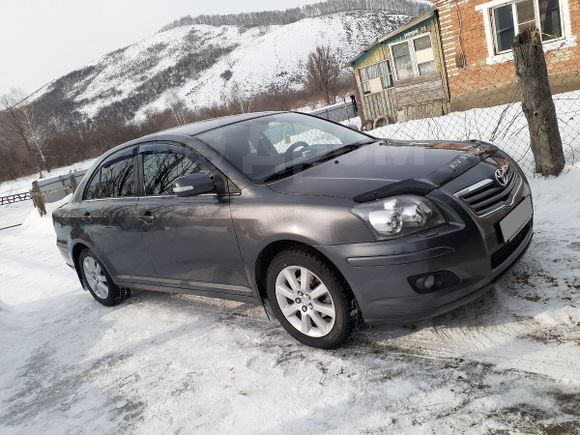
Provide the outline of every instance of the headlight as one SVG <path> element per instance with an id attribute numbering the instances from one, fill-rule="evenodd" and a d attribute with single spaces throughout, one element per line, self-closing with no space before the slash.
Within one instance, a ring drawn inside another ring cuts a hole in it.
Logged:
<path id="1" fill-rule="evenodd" d="M 381 239 L 392 239 L 418 232 L 447 223 L 441 213 L 431 201 L 425 198 L 413 195 L 400 195 L 361 205 L 353 208 L 352 212 L 361 218 L 370 225 L 377 237 Z"/>

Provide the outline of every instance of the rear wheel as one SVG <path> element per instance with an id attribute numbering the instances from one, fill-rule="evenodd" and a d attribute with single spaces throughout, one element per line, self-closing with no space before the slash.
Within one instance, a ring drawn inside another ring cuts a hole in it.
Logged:
<path id="1" fill-rule="evenodd" d="M 127 295 L 126 291 L 115 285 L 105 268 L 98 258 L 86 247 L 80 254 L 78 263 L 80 268 L 82 278 L 86 287 L 95 299 L 100 303 L 106 306 L 113 306 L 119 304 L 125 299 Z"/>
<path id="2" fill-rule="evenodd" d="M 274 311 L 281 324 L 290 334 L 303 343 L 313 347 L 328 349 L 338 347 L 348 339 L 356 322 L 351 314 L 354 302 L 349 295 L 346 282 L 316 254 L 306 249 L 291 249 L 278 254 L 272 261 L 268 270 L 267 286 L 268 296 Z"/>

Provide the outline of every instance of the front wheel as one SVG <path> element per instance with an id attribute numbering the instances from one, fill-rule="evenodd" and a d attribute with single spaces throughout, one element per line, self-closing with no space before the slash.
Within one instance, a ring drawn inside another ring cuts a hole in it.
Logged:
<path id="1" fill-rule="evenodd" d="M 275 314 L 284 328 L 296 339 L 307 345 L 318 348 L 329 349 L 338 347 L 348 339 L 356 322 L 352 314 L 354 303 L 347 290 L 347 283 L 316 254 L 305 249 L 290 249 L 279 254 L 273 259 L 268 269 L 267 286 L 268 296 Z"/>

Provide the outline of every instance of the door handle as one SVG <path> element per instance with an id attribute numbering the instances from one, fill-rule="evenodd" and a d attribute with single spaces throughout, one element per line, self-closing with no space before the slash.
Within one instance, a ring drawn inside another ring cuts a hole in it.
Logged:
<path id="1" fill-rule="evenodd" d="M 89 212 L 85 212 L 83 216 L 81 218 L 82 221 L 86 223 L 90 223 L 92 220 L 91 214 Z"/>
<path id="2" fill-rule="evenodd" d="M 155 216 L 149 211 L 146 211 L 140 218 L 141 221 L 146 224 L 151 224 L 155 220 Z"/>

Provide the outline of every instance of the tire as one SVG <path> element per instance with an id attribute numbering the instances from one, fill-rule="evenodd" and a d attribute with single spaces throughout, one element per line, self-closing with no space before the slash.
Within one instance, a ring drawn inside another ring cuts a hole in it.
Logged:
<path id="1" fill-rule="evenodd" d="M 114 306 L 119 304 L 128 297 L 128 290 L 119 288 L 113 281 L 110 275 L 100 260 L 86 247 L 80 253 L 78 261 L 78 265 L 83 282 L 84 287 L 90 292 L 94 299 L 103 305 L 108 306 Z"/>
<path id="2" fill-rule="evenodd" d="M 291 248 L 280 253 L 274 257 L 269 266 L 267 276 L 267 293 L 274 313 L 286 331 L 299 341 L 309 346 L 324 349 L 332 349 L 340 346 L 348 339 L 357 323 L 358 310 L 353 310 L 355 303 L 348 290 L 348 286 L 344 279 L 317 254 L 305 248 Z M 307 280 L 302 284 L 303 274 Z"/>
<path id="3" fill-rule="evenodd" d="M 385 116 L 381 116 L 376 118 L 373 124 L 373 129 L 384 127 L 390 124 L 390 120 Z"/>
<path id="4" fill-rule="evenodd" d="M 373 125 L 374 125 L 372 120 L 366 120 L 361 126 L 361 131 L 369 131 L 373 130 Z"/>

